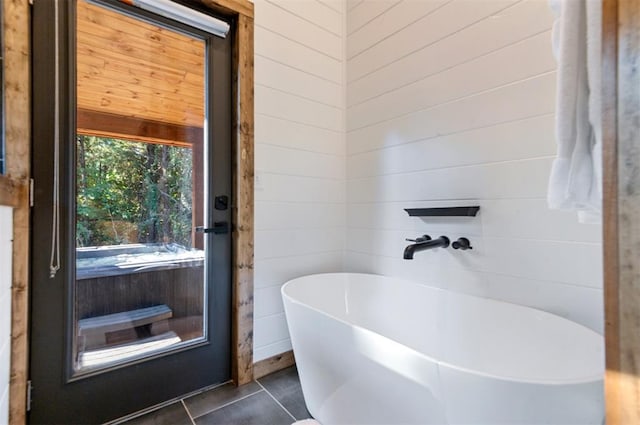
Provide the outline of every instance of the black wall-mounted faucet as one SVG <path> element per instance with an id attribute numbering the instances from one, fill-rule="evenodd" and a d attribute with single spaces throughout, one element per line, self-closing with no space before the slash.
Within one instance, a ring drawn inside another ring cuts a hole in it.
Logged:
<path id="1" fill-rule="evenodd" d="M 449 237 L 443 236 L 432 240 L 427 234 L 421 237 L 414 240 L 408 238 L 407 241 L 416 242 L 412 244 L 407 246 L 404 251 L 404 259 L 409 260 L 413 259 L 414 253 L 420 251 L 442 247 L 443 248 L 447 248 L 450 243 Z"/>

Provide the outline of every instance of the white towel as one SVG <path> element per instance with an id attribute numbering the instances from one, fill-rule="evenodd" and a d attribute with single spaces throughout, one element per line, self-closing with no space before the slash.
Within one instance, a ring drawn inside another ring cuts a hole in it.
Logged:
<path id="1" fill-rule="evenodd" d="M 550 5 L 556 16 L 553 29 L 553 48 L 558 64 L 556 112 L 556 137 L 558 146 L 557 157 L 553 164 L 549 183 L 548 200 L 549 207 L 555 209 L 566 209 L 578 211 L 580 221 L 587 222 L 600 221 L 602 199 L 601 88 L 600 76 L 602 0 L 550 0 Z"/>

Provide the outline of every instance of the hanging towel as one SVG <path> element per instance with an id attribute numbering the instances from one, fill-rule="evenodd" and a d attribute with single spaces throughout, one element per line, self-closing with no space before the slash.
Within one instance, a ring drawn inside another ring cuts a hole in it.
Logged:
<path id="1" fill-rule="evenodd" d="M 553 28 L 553 50 L 558 64 L 557 77 L 556 122 L 557 157 L 552 166 L 548 194 L 548 206 L 553 209 L 565 209 L 577 211 L 581 222 L 596 222 L 600 220 L 601 214 L 602 197 L 601 88 L 600 76 L 602 4 L 602 0 L 550 0 L 550 6 L 556 16 Z"/>

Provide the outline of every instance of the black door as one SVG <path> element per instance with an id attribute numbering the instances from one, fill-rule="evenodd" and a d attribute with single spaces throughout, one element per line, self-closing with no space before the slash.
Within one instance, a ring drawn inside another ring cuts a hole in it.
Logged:
<path id="1" fill-rule="evenodd" d="M 231 110 L 231 41 L 114 0 L 35 0 L 33 11 L 33 172 L 35 185 L 32 229 L 31 342 L 30 373 L 32 384 L 30 423 L 102 423 L 204 387 L 230 379 L 230 282 Z"/>

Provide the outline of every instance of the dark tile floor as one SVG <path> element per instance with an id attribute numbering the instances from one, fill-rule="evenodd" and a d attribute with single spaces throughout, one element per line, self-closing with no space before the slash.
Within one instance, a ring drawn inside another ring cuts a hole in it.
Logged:
<path id="1" fill-rule="evenodd" d="M 196 394 L 159 409 L 121 423 L 128 425 L 219 425 L 289 425 L 298 420 L 312 418 L 305 405 L 296 368 L 294 366 L 261 378 L 243 387 L 236 387 L 232 384 L 226 384 L 207 391 Z"/>

